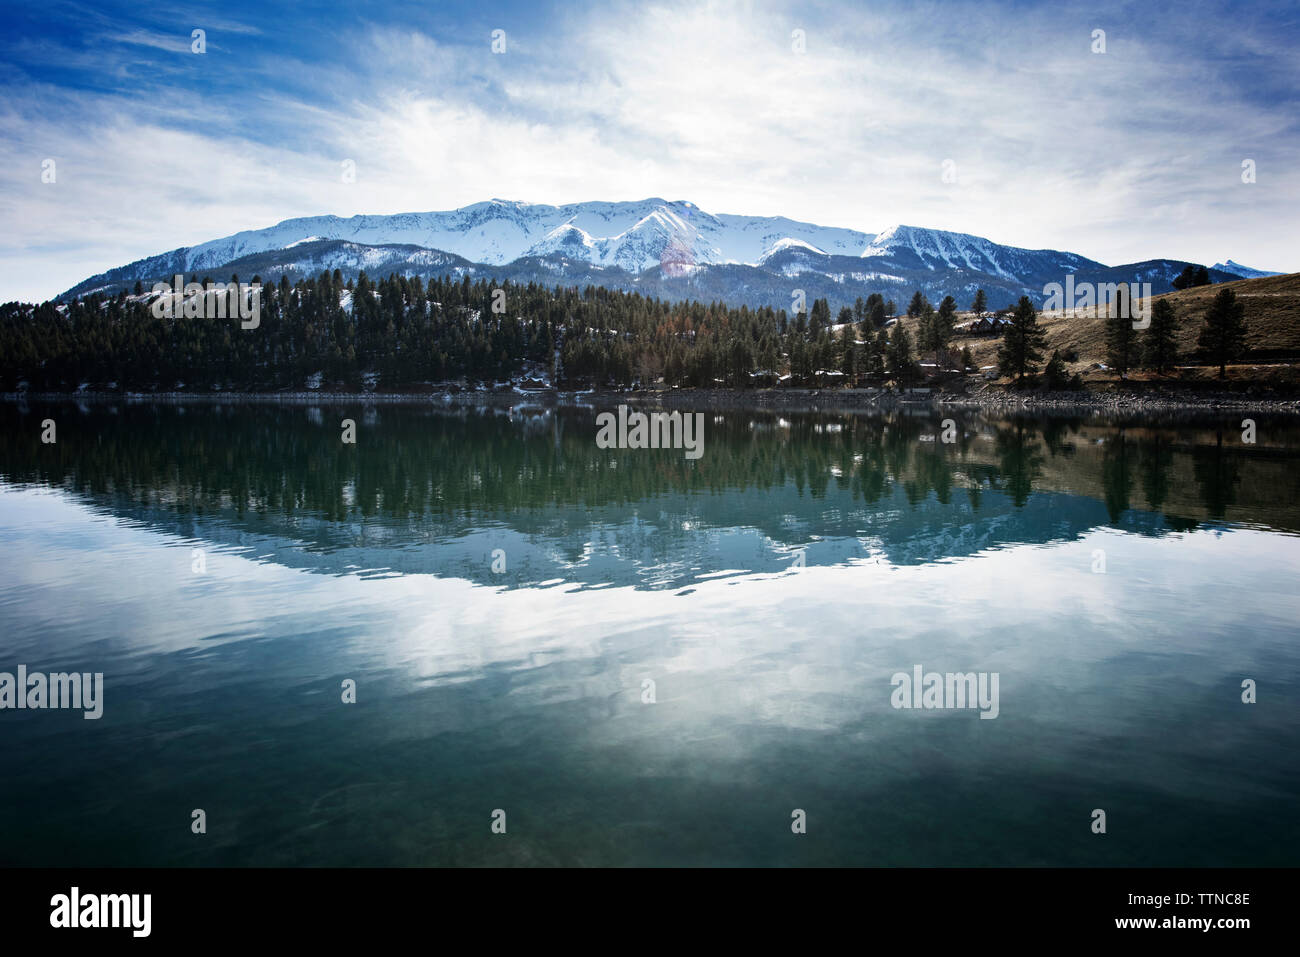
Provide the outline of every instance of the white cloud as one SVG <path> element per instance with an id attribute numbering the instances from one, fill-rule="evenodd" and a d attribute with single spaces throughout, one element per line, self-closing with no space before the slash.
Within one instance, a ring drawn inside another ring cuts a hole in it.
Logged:
<path id="1" fill-rule="evenodd" d="M 1016 245 L 1063 248 L 1112 263 L 1163 256 L 1210 262 L 1229 257 L 1266 268 L 1295 268 L 1300 252 L 1292 230 L 1300 200 L 1292 169 L 1297 145 L 1290 115 L 1263 102 L 1244 109 L 1240 94 L 1210 59 L 1185 56 L 1156 30 L 1110 29 L 1107 55 L 1088 53 L 1091 23 L 1040 10 L 996 16 L 965 9 L 916 7 L 860 13 L 660 4 L 568 13 L 544 36 L 509 28 L 509 52 L 493 56 L 487 40 L 453 43 L 410 29 L 375 27 L 353 36 L 356 62 L 246 64 L 262 95 L 216 102 L 176 89 L 161 104 L 114 96 L 83 97 L 51 112 L 42 97 L 16 97 L 0 120 L 0 226 L 0 298 L 48 296 L 99 270 L 150 254 L 299 215 L 444 209 L 494 197 L 555 203 L 596 199 L 689 198 L 708 211 L 777 215 L 874 232 L 898 221 L 974 233 Z M 311 102 L 274 82 L 277 68 L 320 95 Z M 59 184 L 40 183 L 40 160 L 59 157 Z M 1260 163 L 1257 184 L 1240 183 L 1240 161 L 1248 156 Z M 1238 45 L 1267 57 L 1267 41 L 1243 33 Z M 356 160 L 357 183 L 340 183 L 339 162 Z M 790 50 L 794 28 L 806 30 L 807 54 Z M 957 183 L 940 181 L 945 159 L 956 162 Z"/>

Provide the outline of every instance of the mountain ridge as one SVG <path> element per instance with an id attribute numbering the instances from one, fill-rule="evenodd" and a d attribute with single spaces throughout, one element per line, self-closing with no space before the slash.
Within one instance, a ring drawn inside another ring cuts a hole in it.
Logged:
<path id="1" fill-rule="evenodd" d="M 92 276 L 55 298 L 62 300 L 185 275 L 306 276 L 327 268 L 355 277 L 361 270 L 418 275 L 466 275 L 570 285 L 597 284 L 669 299 L 711 298 L 737 305 L 789 307 L 798 286 L 808 298 L 826 298 L 840 305 L 876 292 L 895 300 L 919 289 L 936 301 L 951 293 L 964 305 L 978 287 L 993 297 L 1040 296 L 1043 285 L 1074 273 L 1079 281 L 1108 282 L 1121 275 L 1152 282 L 1154 293 L 1166 291 L 1187 262 L 1157 258 L 1113 267 L 1072 252 L 1010 246 L 965 233 L 899 224 L 874 233 L 818 225 L 786 218 L 707 213 L 691 202 L 651 198 L 638 201 L 577 203 L 560 206 L 494 199 L 444 212 L 304 216 L 146 257 Z M 1211 273 L 1216 282 L 1243 276 L 1216 264 Z"/>

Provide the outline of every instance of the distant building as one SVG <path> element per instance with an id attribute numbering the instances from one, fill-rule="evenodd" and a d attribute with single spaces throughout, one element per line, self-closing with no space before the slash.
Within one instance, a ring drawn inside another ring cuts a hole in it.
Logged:
<path id="1" fill-rule="evenodd" d="M 843 384 L 846 378 L 846 374 L 840 371 L 828 370 L 818 370 L 813 373 L 813 377 L 816 384 L 820 386 L 834 386 Z"/>
<path id="2" fill-rule="evenodd" d="M 993 316 L 993 317 L 982 318 L 959 328 L 960 333 L 971 336 L 988 336 L 1001 335 L 1011 321 Z"/>

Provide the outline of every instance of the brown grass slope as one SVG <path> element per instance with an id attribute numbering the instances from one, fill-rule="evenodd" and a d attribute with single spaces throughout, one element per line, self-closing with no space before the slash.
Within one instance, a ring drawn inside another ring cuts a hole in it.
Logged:
<path id="1" fill-rule="evenodd" d="M 1224 288 L 1232 289 L 1245 308 L 1248 353 L 1229 369 L 1229 379 L 1237 381 L 1268 381 L 1275 384 L 1300 382 L 1300 273 L 1257 278 L 1174 291 L 1151 297 L 1153 301 L 1163 299 L 1173 304 L 1178 322 L 1179 366 L 1175 378 L 1201 382 L 1217 376 L 1217 369 L 1201 364 L 1196 343 L 1207 311 L 1215 296 Z M 1040 322 L 1047 334 L 1046 358 L 1055 349 L 1077 352 L 1077 359 L 1069 363 L 1072 372 L 1082 372 L 1087 380 L 1099 384 L 1115 377 L 1094 368 L 1098 364 L 1106 364 L 1105 321 L 1110 309 L 1103 305 L 1098 311 L 1069 315 L 1059 312 L 1041 313 Z M 977 367 L 995 365 L 999 339 L 957 337 L 952 344 L 958 350 L 969 345 Z M 1139 381 L 1156 379 L 1152 374 L 1135 371 L 1128 378 Z M 914 334 L 915 322 L 903 320 Z M 961 322 L 974 317 L 963 314 Z"/>

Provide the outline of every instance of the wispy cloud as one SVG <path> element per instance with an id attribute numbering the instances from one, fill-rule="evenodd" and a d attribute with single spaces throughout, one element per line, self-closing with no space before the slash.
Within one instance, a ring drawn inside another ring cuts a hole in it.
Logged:
<path id="1" fill-rule="evenodd" d="M 191 53 L 191 38 L 170 34 L 163 34 L 150 31 L 137 29 L 124 34 L 108 33 L 101 35 L 101 40 L 107 42 L 116 42 L 150 47 L 172 53 Z"/>

